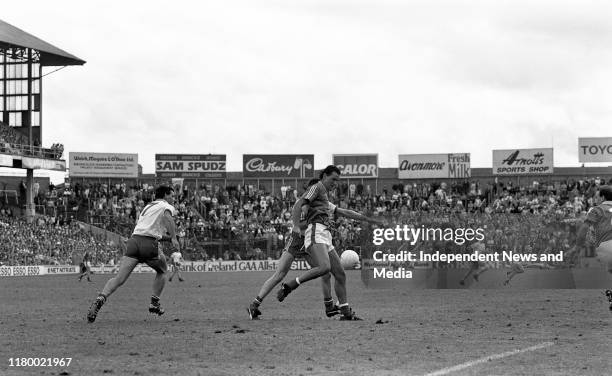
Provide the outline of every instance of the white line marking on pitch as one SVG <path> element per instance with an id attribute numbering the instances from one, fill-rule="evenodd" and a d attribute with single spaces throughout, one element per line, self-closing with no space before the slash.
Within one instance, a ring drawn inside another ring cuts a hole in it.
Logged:
<path id="1" fill-rule="evenodd" d="M 446 368 L 430 373 L 429 373 L 424 376 L 441 376 L 467 368 L 494 360 L 503 358 L 515 355 L 526 352 L 533 351 L 548 347 L 555 344 L 552 342 L 545 342 L 540 344 L 523 349 L 514 350 L 498 354 L 492 355 L 478 359 L 464 363 L 451 367 Z"/>

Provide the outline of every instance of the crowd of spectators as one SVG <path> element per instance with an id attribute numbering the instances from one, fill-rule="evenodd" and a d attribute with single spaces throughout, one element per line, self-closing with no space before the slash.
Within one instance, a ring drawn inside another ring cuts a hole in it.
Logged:
<path id="1" fill-rule="evenodd" d="M 78 264 L 84 253 L 89 252 L 95 264 L 106 264 L 117 261 L 118 253 L 118 247 L 102 237 L 85 232 L 76 221 L 61 223 L 52 217 L 39 216 L 35 221 L 28 223 L 23 217 L 16 217 L 11 210 L 0 209 L 0 263 L 8 265 L 61 265 Z"/>
<path id="2" fill-rule="evenodd" d="M 252 191 L 247 194 L 244 190 L 229 190 L 218 187 L 178 185 L 175 189 L 177 194 L 175 204 L 178 213 L 176 219 L 179 241 L 184 248 L 193 258 L 204 259 L 252 259 L 276 257 L 283 248 L 285 236 L 290 229 L 290 208 L 295 199 L 276 197 L 259 192 Z M 139 214 L 147 203 L 154 199 L 154 186 L 146 184 L 135 187 L 130 187 L 124 183 L 111 185 L 104 183 L 83 184 L 75 183 L 70 194 L 76 200 L 87 204 L 87 222 L 129 236 Z"/>
<path id="3" fill-rule="evenodd" d="M 45 156 L 46 158 L 57 159 L 61 159 L 63 155 L 64 151 L 64 145 L 60 143 L 53 143 L 50 149 L 45 149 Z"/>
<path id="4" fill-rule="evenodd" d="M 420 183 L 395 185 L 376 194 L 367 186 L 342 184 L 330 197 L 340 207 L 387 218 L 390 226 L 403 225 L 449 228 L 486 228 L 485 242 L 490 250 L 512 250 L 518 252 L 543 253 L 569 249 L 574 242 L 576 224 L 590 207 L 597 204 L 597 187 L 607 182 L 600 178 L 517 185 L 511 183 L 492 182 L 482 184 L 475 181 L 448 183 Z M 273 195 L 251 187 L 230 187 L 226 189 L 218 185 L 194 185 L 181 182 L 175 185 L 178 235 L 186 259 L 195 260 L 275 259 L 279 257 L 291 228 L 290 213 L 292 205 L 304 188 L 295 189 L 284 187 L 280 194 Z M 128 237 L 142 208 L 154 198 L 154 186 L 149 184 L 135 185 L 79 182 L 60 190 L 51 188 L 49 192 L 40 192 L 37 196 L 38 204 L 48 209 L 54 228 L 70 232 L 78 240 L 65 248 L 67 253 L 53 247 L 54 242 L 45 239 L 49 232 L 42 233 L 42 238 L 44 254 L 65 261 L 69 252 L 88 250 L 100 263 L 117 252 L 89 236 L 78 237 L 78 226 L 70 224 L 72 219 L 78 219 Z M 367 225 L 340 218 L 334 225 L 334 243 L 338 250 L 372 247 L 371 231 L 364 231 Z M 467 244 L 460 245 L 450 242 L 425 242 L 420 245 L 425 251 L 467 252 Z M 36 224 L 24 226 L 23 237 L 34 236 Z M 91 242 L 96 243 L 96 250 L 91 249 Z M 15 250 L 29 243 L 24 241 Z M 50 231 L 48 223 L 42 228 Z M 23 221 L 12 224 L 24 225 Z"/>

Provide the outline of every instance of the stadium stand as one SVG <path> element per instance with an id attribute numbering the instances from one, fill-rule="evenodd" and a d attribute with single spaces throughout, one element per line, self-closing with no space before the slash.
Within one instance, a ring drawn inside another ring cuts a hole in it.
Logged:
<path id="1" fill-rule="evenodd" d="M 450 228 L 462 227 L 467 223 L 473 228 L 487 227 L 486 240 L 488 248 L 498 251 L 513 250 L 517 252 L 544 253 L 554 250 L 568 250 L 574 241 L 576 223 L 594 203 L 596 187 L 606 181 L 599 179 L 584 180 L 565 180 L 516 186 L 512 184 L 481 184 L 469 181 L 453 184 L 431 182 L 393 186 L 390 191 L 384 190 L 379 194 L 368 193 L 360 185 L 352 189 L 347 185 L 340 186 L 334 201 L 340 206 L 388 218 L 393 224 Z M 7 241 L 0 256 L 2 263 L 30 263 L 43 256 L 46 260 L 69 261 L 87 249 L 87 244 L 94 243 L 94 248 L 90 250 L 94 263 L 104 263 L 111 257 L 121 255 L 120 246 L 104 244 L 104 240 L 79 233 L 78 220 L 129 237 L 141 208 L 153 199 L 153 185 L 144 184 L 131 186 L 125 183 L 110 184 L 94 182 L 62 187 L 49 186 L 49 191 L 37 193 L 36 202 L 43 219 L 29 225 L 7 213 L 8 209 L 4 204 L 0 213 L 7 234 L 17 234 L 17 240 Z M 184 184 L 176 186 L 177 227 L 186 260 L 217 260 L 278 258 L 290 228 L 290 211 L 295 198 L 294 194 L 272 195 L 260 190 L 229 189 Z M 359 224 L 346 220 L 336 222 L 334 239 L 337 250 L 355 249 L 371 242 Z M 427 242 L 422 245 L 424 251 L 443 249 L 447 252 L 467 252 L 467 245 L 458 246 L 453 243 Z M 52 237 L 28 249 L 26 240 L 28 235 L 39 234 Z M 65 246 L 53 247 L 55 239 L 67 242 Z"/>
<path id="2" fill-rule="evenodd" d="M 50 148 L 42 148 L 37 140 L 35 140 L 33 146 L 28 145 L 28 137 L 17 131 L 12 127 L 0 121 L 0 153 L 25 156 L 39 157 L 51 159 L 62 159 L 64 148 L 63 144 L 57 143 L 53 144 Z"/>
<path id="3" fill-rule="evenodd" d="M 28 223 L 22 218 L 17 217 L 3 208 L 0 212 L 0 226 L 2 230 L 0 234 L 0 262 L 6 265 L 61 265 L 78 264 L 82 254 L 89 252 L 93 257 L 93 262 L 97 264 L 108 264 L 112 258 L 116 258 L 118 247 L 108 242 L 104 238 L 84 232 L 77 222 L 63 223 L 55 222 L 53 218 L 41 216 L 33 223 Z"/>

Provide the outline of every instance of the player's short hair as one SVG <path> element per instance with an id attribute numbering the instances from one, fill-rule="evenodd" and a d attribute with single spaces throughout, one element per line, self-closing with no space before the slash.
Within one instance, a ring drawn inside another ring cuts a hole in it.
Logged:
<path id="1" fill-rule="evenodd" d="M 334 165 L 329 165 L 324 169 L 323 169 L 319 175 L 319 179 L 321 180 L 325 177 L 323 176 L 328 176 L 335 172 L 339 175 L 341 174 L 339 168 Z"/>
<path id="2" fill-rule="evenodd" d="M 601 186 L 599 189 L 600 196 L 605 197 L 603 198 L 607 201 L 612 201 L 612 186 L 608 185 L 603 185 L 605 186 Z"/>
<path id="3" fill-rule="evenodd" d="M 319 182 L 319 179 L 315 178 L 311 179 L 308 183 L 308 187 L 309 187 Z"/>
<path id="4" fill-rule="evenodd" d="M 171 192 L 174 192 L 174 189 L 172 187 L 164 185 L 160 185 L 160 186 L 156 188 L 155 193 L 155 199 L 161 199 L 165 198 L 165 196 Z"/>

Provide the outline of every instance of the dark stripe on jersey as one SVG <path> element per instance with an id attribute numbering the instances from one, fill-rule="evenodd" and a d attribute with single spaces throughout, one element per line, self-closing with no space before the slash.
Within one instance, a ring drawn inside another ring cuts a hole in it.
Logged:
<path id="1" fill-rule="evenodd" d="M 309 200 L 311 200 L 313 196 L 316 193 L 317 183 L 310 188 L 304 196 L 304 199 Z"/>
<path id="2" fill-rule="evenodd" d="M 290 249 L 290 247 L 293 241 L 293 237 L 291 233 L 290 236 L 289 240 L 285 246 L 284 250 L 286 251 Z"/>
<path id="3" fill-rule="evenodd" d="M 314 245 L 315 243 L 316 224 L 317 223 L 313 223 L 312 225 L 311 238 L 311 245 Z"/>
<path id="4" fill-rule="evenodd" d="M 140 216 L 144 216 L 147 211 L 152 207 L 157 204 L 161 202 L 157 201 L 154 201 L 154 202 L 149 203 L 143 210 L 140 215 Z"/>

